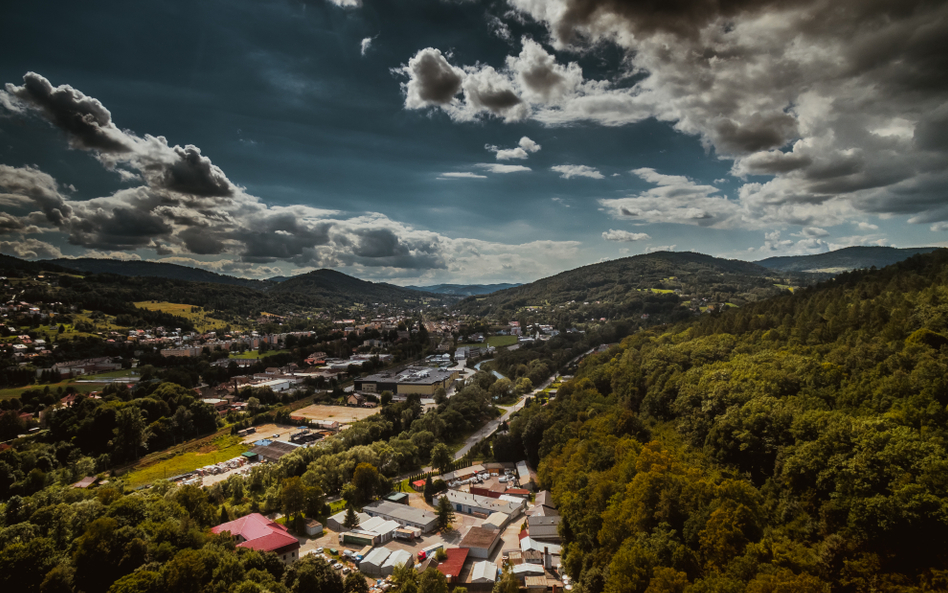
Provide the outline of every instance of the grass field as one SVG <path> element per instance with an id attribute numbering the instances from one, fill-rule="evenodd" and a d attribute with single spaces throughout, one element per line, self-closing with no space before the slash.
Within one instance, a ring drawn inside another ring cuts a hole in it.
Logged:
<path id="1" fill-rule="evenodd" d="M 193 323 L 200 332 L 213 331 L 227 327 L 229 323 L 223 320 L 215 318 L 209 315 L 200 307 L 187 304 L 147 301 L 133 303 L 136 307 L 147 310 L 172 314 L 187 319 Z"/>
<path id="2" fill-rule="evenodd" d="M 158 480 L 186 473 L 202 467 L 237 457 L 249 449 L 237 436 L 225 435 L 214 438 L 196 450 L 176 453 L 173 449 L 157 455 L 153 462 L 146 457 L 145 465 L 135 469 L 124 476 L 128 486 L 134 488 L 151 483 Z"/>
<path id="3" fill-rule="evenodd" d="M 64 389 L 68 386 L 74 387 L 77 392 L 84 393 L 101 390 L 106 384 L 104 383 L 77 383 L 70 381 L 64 381 L 59 383 L 39 385 L 28 385 L 23 387 L 5 388 L 0 390 L 0 399 L 7 399 L 18 398 L 22 392 L 32 389 L 38 389 L 43 390 L 48 386 L 51 391 L 56 391 L 60 386 Z"/>
<path id="4" fill-rule="evenodd" d="M 230 354 L 229 358 L 238 359 L 251 359 L 256 360 L 261 358 L 260 352 L 258 351 L 249 350 L 242 353 L 234 354 L 235 353 Z M 273 350 L 263 353 L 262 358 L 265 358 L 274 355 L 288 353 L 290 350 Z"/>
<path id="5" fill-rule="evenodd" d="M 487 345 L 492 346 L 496 348 L 509 346 L 517 343 L 518 339 L 517 336 L 488 336 L 486 342 Z M 458 347 L 482 347 L 486 344 L 480 343 L 467 343 L 463 344 L 458 344 Z"/>

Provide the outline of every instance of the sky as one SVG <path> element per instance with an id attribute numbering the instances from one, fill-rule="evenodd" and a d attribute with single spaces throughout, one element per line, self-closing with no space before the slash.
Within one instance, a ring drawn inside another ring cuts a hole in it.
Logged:
<path id="1" fill-rule="evenodd" d="M 591 263 L 661 250 L 692 251 L 751 261 L 773 256 L 823 252 L 853 245 L 948 246 L 948 2 L 913 0 L 681 0 L 673 3 L 614 0 L 310 0 L 147 1 L 137 2 L 20 2 L 4 6 L 0 34 L 0 253 L 26 258 L 107 257 L 170 262 L 259 279 L 329 267 L 364 279 L 404 284 L 526 282 Z"/>

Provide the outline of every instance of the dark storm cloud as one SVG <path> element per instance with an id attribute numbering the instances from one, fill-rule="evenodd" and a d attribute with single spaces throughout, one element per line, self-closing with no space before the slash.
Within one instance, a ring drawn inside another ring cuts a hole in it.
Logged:
<path id="1" fill-rule="evenodd" d="M 718 122 L 715 128 L 713 138 L 715 145 L 723 152 L 727 154 L 746 154 L 776 148 L 784 145 L 796 135 L 796 120 L 791 116 L 784 113 L 756 114 L 739 123 L 729 119 Z"/>
<path id="2" fill-rule="evenodd" d="M 183 148 L 179 146 L 172 147 L 177 159 L 159 174 L 157 185 L 179 193 L 205 197 L 224 197 L 233 195 L 233 186 L 220 169 L 212 164 L 209 158 L 202 156 L 200 149 L 192 144 Z"/>
<path id="3" fill-rule="evenodd" d="M 242 245 L 241 259 L 248 262 L 267 263 L 279 260 L 289 260 L 301 257 L 306 249 L 325 245 L 329 242 L 329 232 L 333 225 L 331 222 L 320 222 L 313 224 L 307 224 L 300 221 L 298 216 L 291 212 L 267 216 L 247 227 L 241 229 L 232 234 L 233 238 Z"/>
<path id="4" fill-rule="evenodd" d="M 150 246 L 156 238 L 167 238 L 172 232 L 173 228 L 160 217 L 149 212 L 126 207 L 118 207 L 111 210 L 99 209 L 89 212 L 80 220 L 74 221 L 70 226 L 69 243 L 90 248 L 105 249 L 129 250 Z"/>
<path id="5" fill-rule="evenodd" d="M 111 153 L 128 153 L 133 149 L 112 122 L 110 112 L 96 99 L 89 97 L 67 85 L 55 87 L 45 78 L 33 72 L 28 72 L 23 78 L 24 84 L 18 87 L 10 83 L 6 84 L 6 90 L 28 106 L 39 111 L 52 123 L 67 133 L 71 145 L 78 148 L 91 149 Z"/>
<path id="6" fill-rule="evenodd" d="M 190 227 L 178 233 L 178 237 L 183 241 L 186 248 L 189 252 L 199 255 L 217 255 L 223 253 L 226 247 L 225 243 L 216 231 L 208 228 L 198 227 Z"/>
<path id="7" fill-rule="evenodd" d="M 948 102 L 934 112 L 923 118 L 916 125 L 914 132 L 914 142 L 921 150 L 948 152 Z"/>
<path id="8" fill-rule="evenodd" d="M 49 175 L 33 167 L 16 168 L 5 165 L 0 165 L 0 188 L 18 199 L 21 204 L 31 203 L 40 209 L 48 223 L 57 227 L 62 227 L 73 212 L 71 207 L 66 203 L 66 199 L 59 191 L 57 182 Z"/>

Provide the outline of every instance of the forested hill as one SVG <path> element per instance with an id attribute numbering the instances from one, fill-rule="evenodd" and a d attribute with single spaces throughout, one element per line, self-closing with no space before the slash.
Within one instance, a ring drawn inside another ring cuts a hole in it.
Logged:
<path id="1" fill-rule="evenodd" d="M 686 298 L 690 295 L 704 295 L 719 301 L 737 301 L 741 303 L 777 295 L 783 288 L 776 288 L 775 284 L 805 284 L 813 281 L 814 277 L 801 274 L 786 274 L 769 270 L 759 265 L 738 260 L 729 260 L 692 252 L 655 252 L 589 265 L 565 272 L 524 285 L 494 293 L 485 297 L 472 297 L 462 302 L 465 312 L 484 314 L 502 312 L 512 313 L 523 307 L 600 301 L 621 304 L 629 300 L 638 298 L 634 291 L 674 292 Z"/>
<path id="2" fill-rule="evenodd" d="M 300 275 L 291 277 L 275 285 L 270 291 L 273 298 L 278 298 L 289 294 L 309 295 L 338 304 L 345 302 L 411 304 L 440 299 L 439 295 L 408 289 L 385 283 L 375 283 L 355 278 L 333 270 L 322 269 Z"/>
<path id="3" fill-rule="evenodd" d="M 772 270 L 803 272 L 816 272 L 837 273 L 845 271 L 875 267 L 880 268 L 897 263 L 917 254 L 929 253 L 939 248 L 934 247 L 901 249 L 892 247 L 876 246 L 854 246 L 830 252 L 810 255 L 773 257 L 758 261 L 757 264 Z"/>
<path id="4" fill-rule="evenodd" d="M 104 273 L 135 277 L 152 277 L 239 286 L 261 290 L 266 290 L 275 283 L 265 280 L 255 280 L 214 273 L 206 270 L 162 262 L 130 261 L 100 258 L 58 258 L 49 262 L 68 269 L 100 274 Z"/>
<path id="5" fill-rule="evenodd" d="M 442 284 L 422 287 L 416 286 L 405 286 L 404 288 L 426 292 L 459 296 L 469 296 L 490 294 L 498 291 L 519 286 L 521 284 L 504 283 L 500 284 L 488 284 L 484 285 L 476 284 L 469 285 L 449 284 Z"/>
<path id="6" fill-rule="evenodd" d="M 549 406 L 528 406 L 493 447 L 501 457 L 524 449 L 539 469 L 540 488 L 550 488 L 563 520 L 564 564 L 581 593 L 668 591 L 931 591 L 948 589 L 948 265 L 948 251 L 940 250 L 879 270 L 846 273 L 820 286 L 659 331 L 641 331 L 605 352 L 587 358 Z"/>

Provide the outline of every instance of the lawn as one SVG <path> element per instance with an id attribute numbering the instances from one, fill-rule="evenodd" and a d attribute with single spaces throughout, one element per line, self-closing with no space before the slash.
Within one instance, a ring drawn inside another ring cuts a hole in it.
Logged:
<path id="1" fill-rule="evenodd" d="M 93 375 L 81 376 L 84 380 L 107 379 L 111 379 L 123 377 L 135 377 L 140 375 L 140 371 L 137 369 L 124 369 L 101 373 Z"/>
<path id="2" fill-rule="evenodd" d="M 134 488 L 151 483 L 157 480 L 183 474 L 205 466 L 210 465 L 236 457 L 249 450 L 248 446 L 242 443 L 240 438 L 232 435 L 223 435 L 215 438 L 195 451 L 191 451 L 175 453 L 170 451 L 159 457 L 148 465 L 134 469 L 124 476 L 128 486 Z"/>
<path id="3" fill-rule="evenodd" d="M 518 339 L 517 336 L 488 336 L 485 344 L 496 348 L 509 346 L 517 343 Z M 457 345 L 457 347 L 482 347 L 486 345 L 483 343 L 466 343 Z"/>

